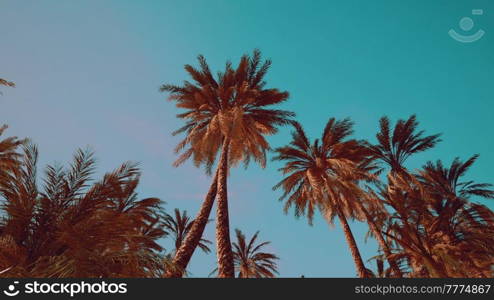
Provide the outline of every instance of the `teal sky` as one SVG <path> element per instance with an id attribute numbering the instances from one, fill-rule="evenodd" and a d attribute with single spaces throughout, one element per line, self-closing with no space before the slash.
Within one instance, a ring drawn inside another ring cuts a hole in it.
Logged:
<path id="1" fill-rule="evenodd" d="M 1 88 L 0 105 L 0 123 L 10 124 L 7 134 L 32 138 L 40 147 L 40 166 L 56 161 L 67 162 L 77 147 L 91 146 L 97 154 L 99 171 L 109 171 L 128 159 L 141 162 L 143 174 L 140 190 L 141 197 L 156 196 L 166 201 L 168 210 L 178 207 L 195 216 L 211 179 L 189 164 L 175 169 L 171 165 L 175 157 L 172 150 L 179 139 L 170 134 L 180 126 L 174 106 L 158 90 L 161 83 L 178 83 L 187 78 L 182 65 L 194 62 L 197 54 L 204 54 L 215 71 L 228 59 L 236 62 L 241 55 L 258 48 L 274 63 L 267 78 L 269 86 L 290 91 L 291 98 L 284 108 L 297 112 L 297 117 L 312 137 L 318 137 L 329 117 L 351 117 L 355 122 L 356 137 L 374 140 L 379 117 L 387 115 L 394 120 L 416 113 L 423 129 L 430 133 L 443 133 L 443 142 L 434 149 L 411 160 L 408 165 L 415 169 L 427 160 L 443 159 L 448 165 L 456 155 L 465 159 L 477 152 L 482 156 L 471 170 L 470 179 L 494 183 L 492 122 L 494 94 L 494 2 L 490 0 L 432 0 L 260 1 L 24 1 L 0 0 L 0 77 L 15 81 L 18 88 Z M 332 228 L 319 216 L 312 227 L 304 220 L 283 214 L 278 192 L 270 190 L 281 178 L 276 169 L 280 166 L 271 162 L 265 170 L 253 165 L 246 171 L 241 168 L 233 171 L 229 180 L 231 228 L 240 228 L 249 235 L 260 229 L 260 239 L 273 241 L 270 249 L 280 256 L 280 275 L 288 277 L 355 277 L 355 269 L 339 226 Z M 215 266 L 215 254 L 196 253 L 190 266 L 191 276 L 207 276 Z M 351 223 L 365 260 L 376 254 L 375 241 L 364 242 L 366 225 Z M 482 29 L 486 34 L 475 43 L 460 43 L 447 35 L 450 28 L 466 35 Z M 289 129 L 269 139 L 273 148 L 289 142 Z M 458 23 L 462 17 L 471 17 L 476 24 L 469 32 L 463 32 Z M 214 241 L 214 225 L 209 224 L 206 237 Z M 472 9 L 483 9 L 484 15 L 472 15 Z"/>

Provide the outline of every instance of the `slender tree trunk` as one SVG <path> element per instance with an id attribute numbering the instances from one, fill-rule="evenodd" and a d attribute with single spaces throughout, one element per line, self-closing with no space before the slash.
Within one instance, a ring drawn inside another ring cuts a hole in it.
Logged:
<path id="1" fill-rule="evenodd" d="M 228 162 L 229 141 L 225 140 L 222 148 L 221 157 L 219 163 L 218 176 L 217 199 L 216 233 L 217 254 L 218 266 L 218 277 L 223 278 L 234 278 L 234 269 L 233 256 L 230 239 L 229 228 L 229 218 L 228 211 L 227 190 Z"/>
<path id="2" fill-rule="evenodd" d="M 391 252 L 388 246 L 383 237 L 381 232 L 371 218 L 365 207 L 360 202 L 356 202 L 359 204 L 357 204 L 364 214 L 366 218 L 367 222 L 379 245 L 385 255 L 388 262 L 390 266 L 394 273 L 395 277 L 402 277 L 402 273 L 400 269 L 394 260 L 388 258 L 391 254 Z"/>
<path id="3" fill-rule="evenodd" d="M 349 247 L 353 259 L 356 266 L 357 274 L 360 278 L 365 278 L 369 277 L 364 264 L 361 257 L 359 250 L 353 235 L 346 219 L 339 210 L 338 215 L 339 219 L 344 232 L 345 237 Z"/>
<path id="4" fill-rule="evenodd" d="M 213 181 L 197 215 L 193 222 L 193 224 L 185 239 L 181 244 L 174 257 L 173 263 L 177 268 L 167 271 L 164 277 L 170 278 L 173 277 L 182 277 L 185 270 L 191 258 L 201 239 L 206 226 L 213 206 L 217 191 L 218 171 L 216 171 Z"/>

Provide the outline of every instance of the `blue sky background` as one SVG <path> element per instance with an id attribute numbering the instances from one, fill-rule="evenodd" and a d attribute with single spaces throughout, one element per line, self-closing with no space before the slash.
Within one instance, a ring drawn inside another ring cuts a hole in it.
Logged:
<path id="1" fill-rule="evenodd" d="M 190 164 L 177 168 L 170 166 L 175 158 L 172 150 L 179 139 L 169 134 L 182 124 L 174 117 L 178 110 L 157 91 L 161 83 L 178 83 L 187 78 L 182 65 L 194 62 L 197 54 L 205 54 L 213 70 L 221 69 L 228 58 L 236 62 L 242 54 L 259 47 L 274 62 L 267 78 L 270 86 L 290 91 L 291 98 L 284 108 L 297 112 L 297 118 L 313 138 L 319 136 L 329 117 L 351 117 L 355 122 L 356 137 L 374 140 L 379 117 L 387 115 L 394 120 L 416 113 L 422 127 L 429 133 L 443 133 L 443 141 L 438 147 L 411 160 L 408 165 L 414 169 L 427 160 L 442 159 L 449 164 L 456 155 L 465 158 L 479 152 L 481 157 L 470 173 L 470 178 L 483 182 L 494 182 L 492 148 L 494 144 L 492 133 L 494 56 L 494 2 L 488 0 L 328 1 L 50 1 L 24 1 L 0 0 L 0 77 L 15 81 L 17 89 L 1 88 L 4 94 L 0 99 L 0 123 L 10 124 L 7 134 L 32 138 L 40 147 L 40 166 L 56 161 L 67 163 L 76 148 L 89 145 L 97 152 L 99 172 L 112 170 L 125 160 L 141 161 L 143 175 L 140 190 L 141 197 L 156 196 L 166 201 L 168 210 L 178 207 L 195 216 L 211 179 Z M 247 171 L 241 168 L 233 171 L 229 180 L 231 228 L 240 228 L 249 235 L 261 229 L 260 239 L 273 241 L 270 249 L 280 256 L 280 275 L 287 277 L 355 277 L 355 269 L 339 226 L 331 229 L 320 216 L 311 228 L 305 220 L 283 214 L 278 192 L 270 190 L 281 178 L 276 170 L 279 165 L 271 162 L 265 171 L 252 164 Z M 464 34 L 458 26 L 459 19 L 470 16 L 476 22 L 471 32 L 483 29 L 486 35 L 476 43 L 464 44 L 454 40 L 446 33 L 452 28 Z M 197 253 L 190 264 L 191 276 L 206 276 L 215 267 L 216 255 Z M 351 223 L 364 258 L 374 257 L 377 248 L 374 241 L 364 242 L 366 226 L 360 223 Z M 269 139 L 274 148 L 289 142 L 289 129 Z M 207 238 L 214 240 L 214 225 L 210 224 L 206 233 Z M 471 16 L 471 9 L 484 9 L 484 16 Z"/>

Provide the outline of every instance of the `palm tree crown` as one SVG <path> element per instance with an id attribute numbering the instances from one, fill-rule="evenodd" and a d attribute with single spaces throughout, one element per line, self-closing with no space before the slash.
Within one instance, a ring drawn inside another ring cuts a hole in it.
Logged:
<path id="1" fill-rule="evenodd" d="M 262 248 L 270 244 L 270 242 L 263 242 L 256 245 L 256 241 L 260 232 L 258 230 L 248 242 L 241 230 L 235 229 L 237 241 L 233 243 L 234 253 L 233 251 L 235 270 L 238 278 L 274 278 L 276 274 L 278 274 L 276 261 L 280 259 L 274 253 L 261 252 Z M 219 270 L 216 268 L 209 274 L 212 275 L 214 274 Z"/>
<path id="2" fill-rule="evenodd" d="M 185 81 L 183 86 L 163 85 L 160 90 L 170 92 L 169 99 L 176 102 L 176 106 L 187 111 L 176 116 L 187 121 L 185 125 L 173 134 L 185 132 L 187 136 L 176 146 L 176 152 L 183 152 L 175 163 L 177 165 L 192 157 L 196 165 L 205 164 L 210 170 L 223 143 L 227 138 L 229 142 L 229 161 L 231 166 L 240 161 L 248 163 L 251 158 L 265 167 L 266 157 L 266 151 L 270 148 L 264 136 L 276 133 L 278 125 L 285 125 L 294 114 L 288 111 L 271 109 L 267 107 L 282 103 L 287 100 L 289 96 L 288 92 L 282 92 L 277 89 L 264 89 L 266 83 L 263 79 L 272 63 L 268 60 L 261 64 L 261 54 L 257 49 L 251 57 L 244 55 L 236 69 L 233 69 L 231 63 L 227 63 L 224 71 L 219 73 L 215 80 L 204 57 L 199 55 L 199 70 L 187 64 L 185 68 L 194 82 Z"/>
<path id="3" fill-rule="evenodd" d="M 432 148 L 440 141 L 440 134 L 425 136 L 423 130 L 417 132 L 418 122 L 415 115 L 411 115 L 406 121 L 401 119 L 396 122 L 392 133 L 390 127 L 390 120 L 386 117 L 382 117 L 379 122 L 380 130 L 376 135 L 378 143 L 374 145 L 366 143 L 368 147 L 372 152 L 375 158 L 383 162 L 395 172 L 399 172 L 404 170 L 404 164 L 408 157 L 414 154 L 422 152 Z"/>
<path id="4" fill-rule="evenodd" d="M 256 245 L 256 241 L 260 232 L 258 231 L 254 234 L 248 243 L 244 234 L 239 229 L 235 229 L 237 241 L 233 243 L 235 267 L 239 278 L 273 278 L 277 272 L 277 266 L 276 262 L 279 258 L 275 255 L 271 253 L 261 252 L 262 248 L 270 244 L 270 242 L 263 242 Z"/>
<path id="5" fill-rule="evenodd" d="M 347 137 L 352 134 L 352 122 L 348 119 L 340 121 L 331 118 L 326 125 L 321 140 L 317 139 L 311 144 L 300 124 L 293 122 L 295 130 L 292 134 L 292 140 L 288 146 L 275 149 L 277 156 L 272 159 L 286 162 L 280 170 L 286 177 L 272 188 L 276 189 L 282 187 L 284 192 L 280 200 L 286 199 L 285 212 L 294 204 L 296 217 L 307 213 L 308 219 L 311 224 L 315 209 L 319 208 L 328 222 L 332 224 L 335 217 L 339 219 L 356 266 L 357 272 L 360 277 L 366 277 L 370 275 L 364 265 L 354 238 L 347 221 L 348 218 L 355 218 L 364 221 L 366 216 L 361 202 L 366 200 L 365 194 L 358 183 L 363 180 L 373 180 L 373 176 L 369 172 L 369 151 L 361 142 Z"/>
<path id="6" fill-rule="evenodd" d="M 440 195 L 451 195 L 455 197 L 460 197 L 464 199 L 468 199 L 472 196 L 479 196 L 485 198 L 494 198 L 494 192 L 490 188 L 494 185 L 487 183 L 477 183 L 473 181 L 461 181 L 462 177 L 464 177 L 469 169 L 475 162 L 478 159 L 479 155 L 474 155 L 463 163 L 457 156 L 448 168 L 444 166 L 441 159 L 434 163 L 429 161 L 419 172 L 418 176 L 424 184 Z"/>
<path id="7" fill-rule="evenodd" d="M 368 180 L 373 178 L 362 166 L 367 160 L 369 153 L 358 140 L 345 140 L 352 132 L 352 122 L 348 119 L 340 121 L 331 118 L 325 128 L 321 140 L 317 139 L 311 144 L 300 124 L 294 122 L 295 130 L 292 134 L 292 140 L 289 146 L 274 149 L 277 154 L 273 159 L 286 162 L 284 166 L 279 169 L 286 177 L 276 185 L 273 189 L 283 188 L 284 192 L 280 200 L 286 199 L 285 212 L 294 204 L 296 217 L 307 213 L 309 222 L 311 222 L 315 209 L 320 207 L 331 221 L 334 217 L 336 212 L 340 210 L 346 216 L 361 219 L 361 214 L 351 203 L 362 193 L 358 185 L 358 180 Z"/>

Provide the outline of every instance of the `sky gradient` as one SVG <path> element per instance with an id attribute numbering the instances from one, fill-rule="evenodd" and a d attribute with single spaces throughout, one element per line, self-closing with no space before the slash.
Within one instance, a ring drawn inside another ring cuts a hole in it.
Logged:
<path id="1" fill-rule="evenodd" d="M 0 123 L 11 126 L 6 134 L 32 138 L 40 150 L 40 167 L 55 161 L 66 163 L 77 148 L 89 145 L 96 153 L 99 175 L 129 160 L 141 162 L 143 174 L 139 191 L 141 197 L 155 196 L 165 200 L 168 212 L 177 206 L 195 216 L 212 179 L 189 163 L 177 169 L 171 166 L 175 157 L 173 149 L 180 137 L 172 137 L 170 133 L 182 124 L 174 117 L 179 111 L 157 90 L 162 83 L 180 83 L 187 78 L 182 65 L 196 63 L 196 55 L 203 54 L 215 71 L 223 67 L 227 59 L 236 63 L 241 55 L 258 48 L 274 62 L 267 76 L 268 86 L 290 91 L 291 98 L 282 108 L 296 112 L 297 118 L 312 138 L 318 137 L 328 119 L 350 117 L 355 121 L 355 137 L 374 140 L 379 118 L 385 114 L 393 120 L 415 114 L 427 134 L 442 133 L 443 142 L 434 149 L 411 159 L 408 165 L 413 170 L 428 160 L 442 159 L 448 164 L 457 156 L 465 159 L 478 152 L 481 157 L 469 173 L 470 178 L 482 182 L 494 182 L 494 167 L 492 124 L 494 93 L 494 2 L 489 0 L 325 1 L 109 1 L 26 1 L 0 0 L 0 77 L 16 82 L 17 88 L 0 87 Z M 278 192 L 270 190 L 281 178 L 277 163 L 269 163 L 265 171 L 252 164 L 247 171 L 242 168 L 233 170 L 229 179 L 229 189 L 231 229 L 239 228 L 249 235 L 260 229 L 260 239 L 273 242 L 269 249 L 282 258 L 279 263 L 280 275 L 286 277 L 355 277 L 354 265 L 338 224 L 332 229 L 319 215 L 311 228 L 306 220 L 283 214 Z M 447 34 L 451 28 L 461 32 L 458 23 L 462 17 L 472 17 L 475 23 L 472 32 L 482 29 L 486 33 L 479 41 L 466 44 L 454 40 Z M 216 264 L 215 254 L 205 255 L 197 251 L 190 265 L 191 276 L 207 276 Z M 366 225 L 354 221 L 351 225 L 365 261 L 375 255 L 377 247 L 373 240 L 365 241 Z M 289 141 L 289 129 L 285 128 L 276 136 L 269 138 L 272 147 L 282 146 Z M 214 241 L 214 227 L 211 223 L 206 230 L 206 237 Z M 484 15 L 471 16 L 472 9 L 483 9 Z M 173 245 L 168 241 L 164 244 L 169 250 Z"/>

